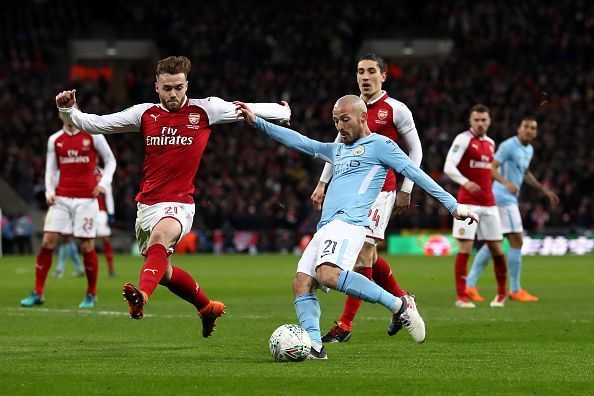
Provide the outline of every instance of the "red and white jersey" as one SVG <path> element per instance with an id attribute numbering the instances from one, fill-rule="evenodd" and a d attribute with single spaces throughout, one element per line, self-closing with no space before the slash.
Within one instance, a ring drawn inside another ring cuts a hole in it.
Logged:
<path id="1" fill-rule="evenodd" d="M 371 131 L 387 137 L 395 141 L 401 136 L 404 138 L 411 134 L 416 135 L 416 139 L 419 140 L 419 149 L 420 147 L 420 142 L 412 114 L 405 104 L 388 96 L 385 91 L 381 96 L 373 101 L 367 103 L 368 117 L 367 124 Z M 397 186 L 395 173 L 391 168 L 387 175 L 382 191 L 395 191 Z M 423 152 L 419 150 L 419 155 L 414 157 L 408 154 L 416 165 L 420 165 Z"/>
<path id="2" fill-rule="evenodd" d="M 388 96 L 386 92 L 382 90 L 382 95 L 376 99 L 367 103 L 368 119 L 367 123 L 371 132 L 377 133 L 396 141 L 401 135 L 409 151 L 409 156 L 413 163 L 420 166 L 422 158 L 422 148 L 416 127 L 411 112 L 405 104 Z M 397 186 L 395 173 L 391 168 L 388 172 L 382 191 L 395 191 Z M 332 175 L 332 164 L 326 163 L 320 179 L 323 182 L 328 183 Z M 413 182 L 405 178 L 401 190 L 408 192 L 412 191 Z M 340 134 L 338 134 L 336 141 L 341 141 Z"/>
<path id="3" fill-rule="evenodd" d="M 243 119 L 237 114 L 236 106 L 217 97 L 211 97 L 203 99 L 184 99 L 182 106 L 176 112 L 170 112 L 160 104 L 145 103 L 133 106 L 121 112 L 102 116 L 83 113 L 77 109 L 59 109 L 77 126 L 93 133 L 141 132 L 144 140 L 145 154 L 140 190 L 136 197 L 136 201 L 149 205 L 164 202 L 194 203 L 193 196 L 195 189 L 193 181 L 198 169 L 202 155 L 211 133 L 210 125 L 234 122 Z M 288 121 L 290 117 L 290 110 L 283 106 L 271 103 L 247 104 L 258 117 L 274 121 Z"/>
<path id="4" fill-rule="evenodd" d="M 48 141 L 45 182 L 46 192 L 46 197 L 55 195 L 71 198 L 92 198 L 95 187 L 99 184 L 104 187 L 110 185 L 116 165 L 115 158 L 104 136 L 94 136 L 82 131 L 69 132 L 63 129 L 51 135 Z M 95 169 L 97 165 L 98 154 L 103 161 L 105 169 L 102 178 L 98 181 L 95 175 Z M 58 172 L 59 170 L 59 178 L 56 184 Z"/>
<path id="5" fill-rule="evenodd" d="M 481 206 L 495 206 L 495 200 L 492 191 L 492 162 L 494 158 L 495 144 L 493 140 L 487 136 L 480 137 L 471 129 L 457 135 L 447 155 L 444 168 L 444 172 L 458 184 L 462 185 L 469 181 L 472 181 L 480 186 L 481 190 L 476 194 L 472 194 L 462 186 L 459 190 L 457 198 L 459 203 L 469 204 Z"/>

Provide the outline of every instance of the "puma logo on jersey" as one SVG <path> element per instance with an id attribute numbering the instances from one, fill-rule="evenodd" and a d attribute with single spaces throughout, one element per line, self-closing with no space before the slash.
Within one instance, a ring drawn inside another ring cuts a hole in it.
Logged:
<path id="1" fill-rule="evenodd" d="M 158 115 L 150 114 L 151 117 L 153 117 L 155 122 L 157 121 L 157 118 L 161 115 Z"/>
<path id="2" fill-rule="evenodd" d="M 143 272 L 147 272 L 148 271 L 152 272 L 153 275 L 157 275 L 155 274 L 159 271 L 155 269 L 145 268 Z"/>

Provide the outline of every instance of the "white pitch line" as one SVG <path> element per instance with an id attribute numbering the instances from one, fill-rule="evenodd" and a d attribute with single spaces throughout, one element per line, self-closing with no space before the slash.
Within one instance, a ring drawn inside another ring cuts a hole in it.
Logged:
<path id="1" fill-rule="evenodd" d="M 66 314 L 73 315 L 77 314 L 120 317 L 128 317 L 130 313 L 122 311 L 93 310 L 85 309 L 57 309 L 38 307 L 27 308 L 19 307 L 0 307 L 0 312 L 5 312 L 4 316 L 28 316 L 32 314 Z M 486 318 L 460 317 L 448 316 L 446 317 L 425 317 L 425 321 L 434 322 L 507 322 L 511 323 L 532 322 L 536 319 L 527 317 L 522 319 L 514 318 Z M 144 314 L 145 317 L 165 318 L 169 319 L 182 318 L 194 318 L 196 315 L 186 314 Z M 251 320 L 265 320 L 272 319 L 272 316 L 254 315 L 236 315 L 230 314 L 235 318 Z M 577 324 L 593 324 L 594 320 L 586 319 L 572 319 L 567 322 Z M 360 320 L 369 321 L 387 321 L 389 318 L 373 317 L 359 317 Z M 546 318 L 541 319 L 546 321 Z"/>

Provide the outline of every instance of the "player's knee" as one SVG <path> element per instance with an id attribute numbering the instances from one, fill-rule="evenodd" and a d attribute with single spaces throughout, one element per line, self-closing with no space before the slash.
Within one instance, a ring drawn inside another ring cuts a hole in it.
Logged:
<path id="1" fill-rule="evenodd" d="M 365 244 L 361 250 L 357 258 L 355 265 L 355 269 L 368 268 L 372 267 L 377 258 L 375 254 L 375 247 L 372 246 L 371 248 L 367 246 L 369 244 Z"/>
<path id="2" fill-rule="evenodd" d="M 45 233 L 42 239 L 41 247 L 45 249 L 55 249 L 57 245 L 59 237 L 57 234 L 49 233 Z"/>
<path id="3" fill-rule="evenodd" d="M 91 252 L 94 248 L 94 240 L 92 239 L 81 239 L 80 247 L 82 252 L 85 253 Z"/>
<path id="4" fill-rule="evenodd" d="M 294 295 L 296 297 L 310 292 L 310 288 L 308 282 L 307 282 L 302 278 L 298 276 L 296 276 L 292 284 Z"/>

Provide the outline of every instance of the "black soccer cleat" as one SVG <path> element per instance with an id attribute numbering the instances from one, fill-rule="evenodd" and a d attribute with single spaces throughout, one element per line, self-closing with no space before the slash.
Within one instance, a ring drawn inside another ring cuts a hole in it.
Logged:
<path id="1" fill-rule="evenodd" d="M 331 343 L 346 342 L 350 339 L 352 334 L 351 330 L 344 329 L 344 325 L 341 321 L 336 321 L 334 326 L 322 337 L 322 343 Z"/>
<path id="2" fill-rule="evenodd" d="M 402 329 L 403 325 L 400 315 L 402 314 L 394 314 L 390 323 L 387 329 L 387 333 L 390 337 L 396 334 Z M 408 294 L 410 296 L 414 299 L 415 297 L 412 293 L 408 292 L 404 294 Z"/>
<path id="3" fill-rule="evenodd" d="M 306 359 L 313 360 L 328 360 L 328 357 L 324 349 L 324 347 L 321 348 L 319 352 L 315 350 L 313 346 L 312 346 L 309 354 Z"/>

